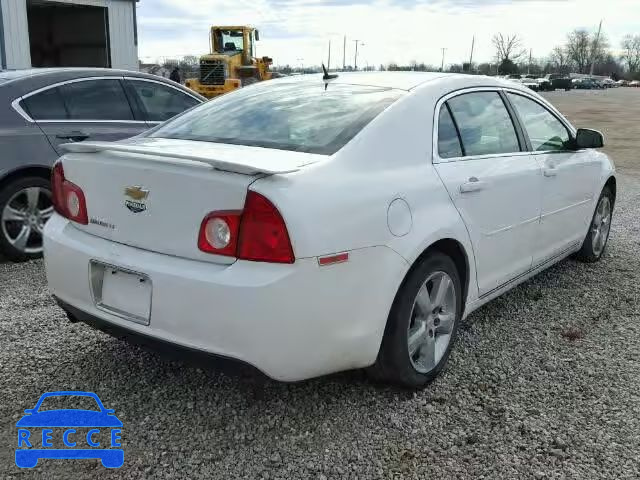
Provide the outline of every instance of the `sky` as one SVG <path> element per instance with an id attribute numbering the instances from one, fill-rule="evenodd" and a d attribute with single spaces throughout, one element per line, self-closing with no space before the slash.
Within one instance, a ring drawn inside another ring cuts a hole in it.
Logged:
<path id="1" fill-rule="evenodd" d="M 252 25 L 260 30 L 257 54 L 272 56 L 275 65 L 309 66 L 327 62 L 329 41 L 332 45 L 331 62 L 332 67 L 342 66 L 344 37 L 347 36 L 346 65 L 354 65 L 355 40 L 359 40 L 358 67 L 392 63 L 407 64 L 413 61 L 439 66 L 442 60 L 442 48 L 446 48 L 444 56 L 445 65 L 469 60 L 472 40 L 475 35 L 474 62 L 492 61 L 495 53 L 490 40 L 495 33 L 518 34 L 527 50 L 532 49 L 533 58 L 547 57 L 552 48 L 565 42 L 567 33 L 579 27 L 595 32 L 600 21 L 614 51 L 619 49 L 621 39 L 626 34 L 640 34 L 640 0 L 314 0 L 140 0 L 137 7 L 139 38 L 139 56 L 144 61 L 156 61 L 186 55 L 199 55 L 209 52 L 209 25 Z"/>

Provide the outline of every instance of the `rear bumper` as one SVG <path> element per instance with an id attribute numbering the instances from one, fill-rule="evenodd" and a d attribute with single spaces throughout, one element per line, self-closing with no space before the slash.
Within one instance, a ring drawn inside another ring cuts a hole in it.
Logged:
<path id="1" fill-rule="evenodd" d="M 385 247 L 373 247 L 350 252 L 349 262 L 320 268 L 315 258 L 298 259 L 292 266 L 240 261 L 230 265 L 221 265 L 179 258 L 147 251 L 111 242 L 80 231 L 63 218 L 55 214 L 45 228 L 45 264 L 50 291 L 74 317 L 117 335 L 158 342 L 235 359 L 252 365 L 276 380 L 296 381 L 337 371 L 368 366 L 375 361 L 392 301 L 408 266 L 398 254 Z M 93 300 L 89 268 L 90 261 L 97 261 L 146 274 L 152 281 L 152 305 L 149 325 L 138 324 L 97 308 Z"/>

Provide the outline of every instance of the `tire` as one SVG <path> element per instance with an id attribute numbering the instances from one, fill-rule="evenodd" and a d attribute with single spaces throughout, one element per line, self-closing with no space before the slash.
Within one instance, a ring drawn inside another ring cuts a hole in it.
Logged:
<path id="1" fill-rule="evenodd" d="M 462 289 L 459 272 L 451 258 L 439 252 L 434 252 L 421 260 L 409 274 L 398 291 L 388 318 L 381 347 L 375 364 L 367 369 L 368 375 L 375 380 L 393 383 L 404 387 L 415 388 L 423 388 L 436 378 L 446 363 L 456 338 L 457 329 L 462 313 Z M 415 351 L 414 355 L 410 355 L 409 337 L 417 338 L 420 331 L 424 331 L 422 337 L 426 343 Z M 448 288 L 443 302 L 438 301 L 437 288 L 443 280 Z M 422 299 L 428 299 L 425 310 L 431 311 L 425 318 L 417 298 L 420 292 Z M 446 310 L 434 312 L 446 304 Z"/>
<path id="2" fill-rule="evenodd" d="M 600 196 L 586 236 L 584 240 L 581 248 L 575 257 L 582 262 L 591 263 L 599 261 L 605 251 L 610 232 L 610 228 L 615 199 L 612 192 L 609 187 L 605 187 Z"/>
<path id="3" fill-rule="evenodd" d="M 42 177 L 23 177 L 15 180 L 5 186 L 0 192 L 0 253 L 9 259 L 18 262 L 40 257 L 42 253 L 42 230 L 46 221 L 53 213 L 50 182 Z M 28 232 L 25 232 L 24 228 L 28 228 Z"/>

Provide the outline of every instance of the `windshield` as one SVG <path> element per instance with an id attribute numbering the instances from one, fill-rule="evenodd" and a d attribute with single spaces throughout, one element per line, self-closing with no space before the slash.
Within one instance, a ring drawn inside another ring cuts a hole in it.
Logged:
<path id="1" fill-rule="evenodd" d="M 64 395 L 62 396 L 52 396 L 46 397 L 38 408 L 38 412 L 63 409 L 76 409 L 85 410 L 100 411 L 99 406 L 94 398 L 89 396 L 75 395 Z"/>
<path id="2" fill-rule="evenodd" d="M 330 84 L 326 89 L 324 84 L 303 84 L 296 82 L 255 86 L 222 96 L 190 111 L 164 124 L 148 135 L 157 138 L 182 139 L 255 146 L 330 155 L 339 150 L 383 110 L 403 95 L 404 91 L 380 87 Z"/>
<path id="3" fill-rule="evenodd" d="M 240 30 L 216 30 L 217 39 L 220 53 L 224 52 L 237 51 L 239 52 L 243 50 L 243 32 Z"/>

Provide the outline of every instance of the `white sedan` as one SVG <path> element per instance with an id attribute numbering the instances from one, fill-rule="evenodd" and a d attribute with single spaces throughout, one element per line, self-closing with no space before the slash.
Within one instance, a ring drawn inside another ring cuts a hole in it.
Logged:
<path id="1" fill-rule="evenodd" d="M 606 155 L 593 149 L 603 146 L 603 136 L 595 130 L 575 129 L 552 105 L 522 85 L 489 77 L 406 72 L 402 73 L 342 73 L 332 80 L 310 75 L 264 82 L 215 99 L 130 140 L 113 143 L 87 142 L 71 144 L 52 172 L 56 213 L 45 227 L 45 263 L 50 289 L 73 321 L 83 321 L 111 333 L 229 357 L 251 364 L 277 380 L 294 381 L 342 370 L 367 367 L 373 377 L 411 387 L 422 387 L 436 376 L 448 359 L 460 322 L 475 309 L 571 254 L 589 263 L 601 258 L 606 245 L 616 196 L 614 166 Z"/>

